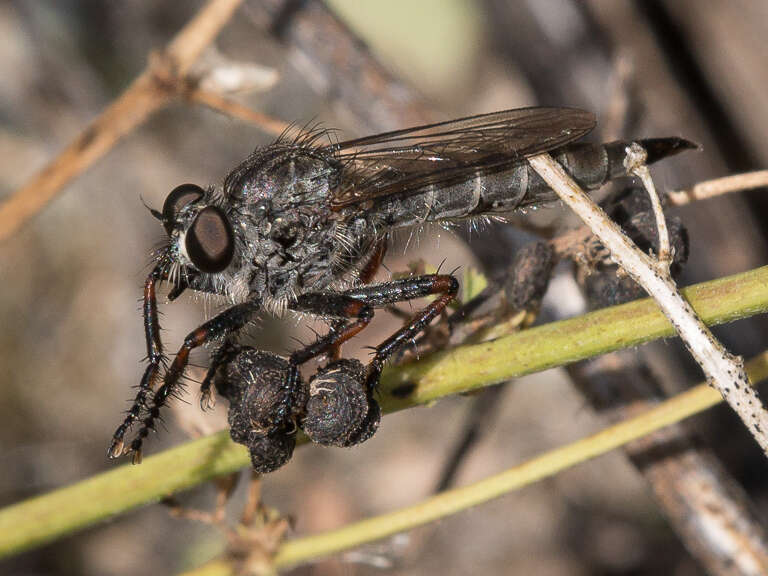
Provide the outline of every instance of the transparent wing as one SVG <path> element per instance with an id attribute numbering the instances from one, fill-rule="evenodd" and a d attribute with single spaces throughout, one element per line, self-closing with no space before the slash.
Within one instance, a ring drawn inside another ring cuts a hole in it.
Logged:
<path id="1" fill-rule="evenodd" d="M 341 184 L 334 196 L 334 208 L 338 209 L 376 198 L 391 196 L 406 196 L 432 184 L 441 185 L 468 180 L 485 171 L 498 171 L 521 161 L 524 157 L 552 150 L 580 138 L 592 130 L 595 124 L 595 117 L 589 112 L 570 108 L 534 107 L 497 112 L 370 136 L 328 146 L 324 148 L 346 164 Z"/>

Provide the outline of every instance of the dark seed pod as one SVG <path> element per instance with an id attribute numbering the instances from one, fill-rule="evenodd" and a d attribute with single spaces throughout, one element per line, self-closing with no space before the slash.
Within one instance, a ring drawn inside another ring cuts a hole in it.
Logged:
<path id="1" fill-rule="evenodd" d="M 230 401 L 229 416 L 230 434 L 234 441 L 245 444 L 249 443 L 253 435 L 265 436 L 294 428 L 294 418 L 303 408 L 304 396 L 303 383 L 296 367 L 280 356 L 248 347 L 245 347 L 229 362 L 219 375 L 216 386 Z"/>
<path id="2" fill-rule="evenodd" d="M 365 386 L 366 370 L 359 361 L 342 359 L 318 371 L 309 382 L 309 396 L 306 406 L 306 414 L 302 423 L 302 428 L 310 439 L 318 444 L 338 446 L 350 446 L 361 442 L 371 437 L 378 427 L 380 416 L 379 406 Z"/>
<path id="3" fill-rule="evenodd" d="M 279 431 L 269 435 L 260 435 L 253 432 L 245 444 L 249 450 L 253 469 L 258 473 L 262 474 L 274 471 L 282 466 L 290 460 L 296 443 L 295 430 L 290 433 L 283 431 Z"/>
<path id="4" fill-rule="evenodd" d="M 509 307 L 515 311 L 532 309 L 539 305 L 547 289 L 555 262 L 554 249 L 546 242 L 534 242 L 520 248 L 515 254 L 509 277 L 505 284 L 505 293 Z"/>
<path id="5" fill-rule="evenodd" d="M 369 394 L 368 414 L 355 434 L 350 437 L 346 446 L 353 446 L 361 443 L 371 438 L 375 433 L 379 426 L 381 418 L 381 410 L 379 404 L 373 396 Z"/>
<path id="6" fill-rule="evenodd" d="M 642 210 L 648 204 L 647 195 L 644 191 L 630 190 L 624 193 L 611 208 L 610 214 L 621 226 L 623 230 L 640 249 L 647 253 L 652 252 L 658 255 L 658 232 L 654 214 L 649 210 L 632 213 L 632 210 Z M 646 291 L 627 275 L 617 275 L 617 265 L 610 264 L 600 266 L 582 281 L 591 308 L 598 308 L 627 302 L 644 296 Z M 687 230 L 678 217 L 667 217 L 667 226 L 672 250 L 674 254 L 670 269 L 673 277 L 677 276 L 688 259 L 689 249 L 689 242 Z"/>

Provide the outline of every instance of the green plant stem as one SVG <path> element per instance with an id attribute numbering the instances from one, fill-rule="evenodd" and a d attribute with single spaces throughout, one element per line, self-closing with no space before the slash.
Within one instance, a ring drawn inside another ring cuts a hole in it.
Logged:
<path id="1" fill-rule="evenodd" d="M 596 457 L 709 408 L 721 402 L 722 398 L 718 392 L 706 384 L 700 384 L 636 416 L 606 428 L 595 434 L 547 452 L 501 473 L 464 487 L 447 491 L 411 506 L 389 513 L 346 525 L 339 529 L 288 541 L 281 546 L 274 559 L 275 568 L 283 569 L 314 560 L 418 527 L 504 495 Z M 232 574 L 231 565 L 224 560 L 215 560 L 182 576 L 228 576 Z M 752 383 L 768 378 L 768 351 L 747 362 L 746 368 Z"/>
<path id="2" fill-rule="evenodd" d="M 577 318 L 538 327 L 486 343 L 461 347 L 434 355 L 415 363 L 387 370 L 382 381 L 383 405 L 390 411 L 431 402 L 441 397 L 490 385 L 515 377 L 673 334 L 673 329 L 653 301 L 645 300 L 594 312 Z M 213 436 L 193 441 L 148 458 L 139 466 L 125 465 L 75 484 L 22 502 L 0 510 L 0 558 L 38 546 L 118 514 L 247 466 L 249 461 L 245 448 L 229 441 L 226 431 Z M 691 287 L 683 291 L 706 324 L 717 324 L 768 311 L 768 266 L 748 272 Z"/>
<path id="3" fill-rule="evenodd" d="M 444 396 L 468 391 L 524 375 L 661 338 L 674 335 L 674 329 L 653 300 L 643 299 L 626 304 L 603 309 L 575 318 L 539 326 L 485 343 L 458 347 L 388 371 L 382 379 L 383 390 L 390 392 L 415 387 L 409 395 L 395 395 L 386 405 L 391 409 L 408 407 L 414 404 L 425 404 Z M 768 300 L 768 267 L 762 267 L 748 272 L 688 287 L 682 291 L 706 325 L 724 323 L 765 311 Z"/>

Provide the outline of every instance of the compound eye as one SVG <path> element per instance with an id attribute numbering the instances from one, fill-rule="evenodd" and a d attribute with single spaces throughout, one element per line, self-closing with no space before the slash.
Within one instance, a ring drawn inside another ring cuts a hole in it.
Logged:
<path id="1" fill-rule="evenodd" d="M 221 272 L 229 266 L 234 253 L 234 238 L 231 226 L 222 210 L 213 206 L 209 206 L 200 211 L 185 236 L 185 245 L 187 254 L 193 264 L 201 271 L 207 273 L 214 273 Z"/>
<path id="2" fill-rule="evenodd" d="M 199 186 L 192 184 L 183 184 L 173 189 L 167 197 L 164 203 L 162 213 L 164 227 L 170 236 L 173 229 L 173 225 L 182 209 L 189 204 L 201 199 L 204 195 L 204 190 Z"/>

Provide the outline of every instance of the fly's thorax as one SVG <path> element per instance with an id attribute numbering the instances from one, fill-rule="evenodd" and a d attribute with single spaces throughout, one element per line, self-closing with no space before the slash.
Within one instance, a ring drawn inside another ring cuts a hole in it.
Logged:
<path id="1" fill-rule="evenodd" d="M 339 166 L 332 158 L 315 150 L 275 145 L 258 150 L 226 178 L 224 185 L 224 196 L 232 207 L 234 228 L 242 238 L 243 266 L 249 269 L 249 285 L 251 293 L 257 293 L 267 307 L 279 313 L 301 293 L 326 288 L 334 279 L 334 253 L 339 247 L 336 231 L 340 218 L 331 210 L 330 195 L 339 175 Z"/>
<path id="2" fill-rule="evenodd" d="M 294 206 L 328 201 L 329 192 L 338 180 L 342 168 L 332 156 L 317 149 L 299 147 L 277 143 L 273 145 L 259 148 L 227 176 L 224 183 L 224 193 L 234 204 L 247 205 L 266 201 L 274 211 L 289 210 Z"/>
<path id="3" fill-rule="evenodd" d="M 255 247 L 251 255 L 255 274 L 252 280 L 252 288 L 263 290 L 266 297 L 288 302 L 304 292 L 322 289 L 331 281 L 332 269 L 330 264 L 335 247 L 335 230 L 336 223 L 329 211 L 323 210 L 316 206 L 302 205 L 290 211 L 272 211 L 269 220 L 260 228 L 263 232 L 257 242 L 250 244 Z"/>
<path id="4" fill-rule="evenodd" d="M 357 270 L 363 265 L 373 243 L 366 222 L 361 219 L 346 221 L 333 211 L 315 206 L 303 205 L 289 212 L 270 212 L 269 216 L 257 229 L 261 231 L 256 240 L 252 234 L 250 241 L 245 243 L 249 250 L 252 273 L 249 280 L 251 292 L 259 293 L 269 311 L 279 314 L 301 294 L 325 289 L 342 281 L 349 281 L 348 272 Z"/>

